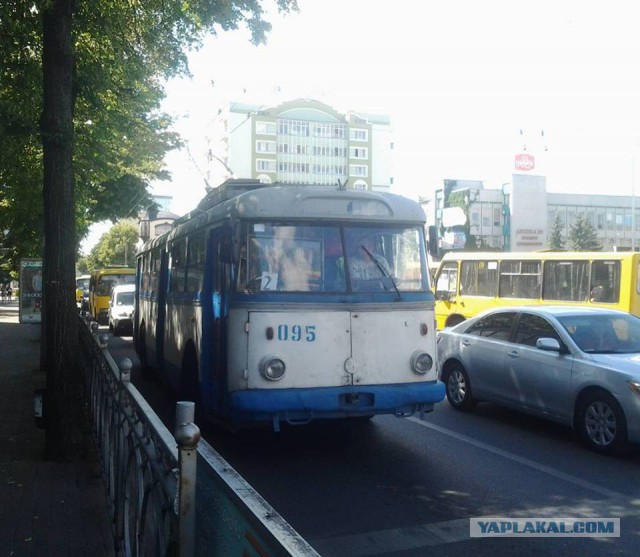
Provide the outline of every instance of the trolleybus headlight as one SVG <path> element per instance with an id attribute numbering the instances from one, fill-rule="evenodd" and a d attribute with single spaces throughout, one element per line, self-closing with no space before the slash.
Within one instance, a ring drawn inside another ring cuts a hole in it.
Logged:
<path id="1" fill-rule="evenodd" d="M 432 357 L 428 354 L 424 352 L 420 351 L 415 351 L 411 357 L 411 368 L 415 373 L 420 374 L 425 374 L 431 369 L 433 365 L 433 361 Z"/>
<path id="2" fill-rule="evenodd" d="M 272 381 L 278 381 L 284 376 L 286 369 L 285 363 L 279 358 L 272 356 L 264 356 L 259 364 L 259 370 L 263 377 Z"/>

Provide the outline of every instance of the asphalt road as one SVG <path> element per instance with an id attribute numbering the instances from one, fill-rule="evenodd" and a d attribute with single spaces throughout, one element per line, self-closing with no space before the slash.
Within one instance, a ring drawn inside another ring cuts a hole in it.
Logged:
<path id="1" fill-rule="evenodd" d="M 424 421 L 414 418 L 376 417 L 367 423 L 320 423 L 286 428 L 274 434 L 268 428 L 232 434 L 210 424 L 199 424 L 207 441 L 322 555 L 350 557 L 372 555 L 396 556 L 501 555 L 625 555 L 640 556 L 640 451 L 618 458 L 600 456 L 585 449 L 578 443 L 570 429 L 488 404 L 480 404 L 472 414 L 456 412 L 445 401 Z M 470 538 L 469 519 L 484 517 L 525 518 L 620 518 L 620 537 L 599 538 L 551 537 Z M 130 336 L 111 339 L 110 348 L 114 358 L 130 357 L 134 363 L 133 381 L 167 424 L 173 423 L 174 398 L 158 383 L 141 380 Z"/>

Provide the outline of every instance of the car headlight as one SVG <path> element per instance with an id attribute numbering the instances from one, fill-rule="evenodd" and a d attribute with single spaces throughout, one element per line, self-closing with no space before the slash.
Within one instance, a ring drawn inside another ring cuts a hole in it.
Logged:
<path id="1" fill-rule="evenodd" d="M 280 380 L 284 376 L 286 369 L 286 364 L 279 358 L 271 355 L 263 357 L 259 364 L 259 370 L 262 376 L 267 380 L 276 381 Z"/>
<path id="2" fill-rule="evenodd" d="M 411 357 L 410 363 L 412 371 L 418 374 L 423 375 L 427 373 L 431 369 L 433 365 L 433 359 L 430 355 L 425 352 L 419 351 L 415 351 Z"/>

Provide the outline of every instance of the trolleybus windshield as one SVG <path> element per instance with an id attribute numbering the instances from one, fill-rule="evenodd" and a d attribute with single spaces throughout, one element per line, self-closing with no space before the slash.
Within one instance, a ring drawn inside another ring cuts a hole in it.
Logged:
<path id="1" fill-rule="evenodd" d="M 341 292 L 354 291 L 367 292 L 404 290 L 409 291 L 429 290 L 428 277 L 422 237 L 418 227 L 395 227 L 342 225 L 314 226 L 298 224 L 259 222 L 253 222 L 247 225 L 241 246 L 238 280 L 238 290 L 250 293 L 270 291 L 289 292 Z"/>

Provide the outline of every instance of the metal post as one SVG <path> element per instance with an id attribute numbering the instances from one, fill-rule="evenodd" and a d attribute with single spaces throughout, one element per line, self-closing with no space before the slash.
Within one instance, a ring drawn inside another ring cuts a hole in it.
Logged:
<path id="1" fill-rule="evenodd" d="M 201 436 L 199 428 L 193 423 L 195 415 L 195 403 L 186 401 L 178 401 L 176 405 L 176 425 L 174 437 L 178 445 L 179 453 L 179 467 L 178 502 L 179 546 L 178 553 L 180 557 L 192 557 L 195 553 L 195 523 L 196 479 L 197 446 Z"/>
<path id="2" fill-rule="evenodd" d="M 131 359 L 124 357 L 126 358 L 122 358 L 118 365 L 120 374 L 120 381 L 129 384 L 131 379 L 131 372 L 133 365 Z"/>

